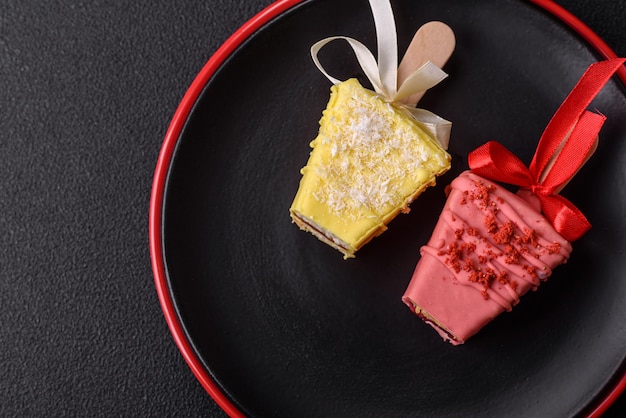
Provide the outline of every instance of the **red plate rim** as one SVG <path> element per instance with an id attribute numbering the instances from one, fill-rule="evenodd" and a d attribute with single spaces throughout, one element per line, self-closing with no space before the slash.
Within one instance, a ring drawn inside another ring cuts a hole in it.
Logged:
<path id="1" fill-rule="evenodd" d="M 178 348 L 193 373 L 204 389 L 230 417 L 244 417 L 243 413 L 236 407 L 212 378 L 194 351 L 179 320 L 170 294 L 164 262 L 162 243 L 162 207 L 167 175 L 174 151 L 184 125 L 194 104 L 206 84 L 227 58 L 247 39 L 268 22 L 304 0 L 277 0 L 250 19 L 227 39 L 206 63 L 188 88 L 176 110 L 166 133 L 158 158 L 153 179 L 149 213 L 149 243 L 152 268 L 158 297 L 168 326 Z M 572 29 L 586 41 L 605 59 L 617 58 L 616 54 L 601 38 L 579 19 L 552 0 L 527 0 L 553 15 Z M 626 372 L 589 413 L 588 417 L 600 417 L 626 388 Z M 626 67 L 622 66 L 616 75 L 626 86 Z"/>

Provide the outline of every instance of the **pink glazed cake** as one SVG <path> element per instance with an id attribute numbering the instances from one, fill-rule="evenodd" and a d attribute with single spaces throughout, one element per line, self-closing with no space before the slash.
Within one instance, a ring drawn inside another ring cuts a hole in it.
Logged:
<path id="1" fill-rule="evenodd" d="M 448 198 L 430 239 L 421 249 L 421 257 L 402 300 L 412 311 L 429 324 L 446 340 L 455 345 L 461 344 L 504 311 L 510 311 L 529 290 L 534 290 L 551 275 L 555 267 L 566 262 L 572 250 L 571 243 L 586 233 L 591 226 L 583 214 L 559 193 L 591 155 L 597 146 L 599 132 L 606 118 L 602 114 L 586 110 L 595 96 L 618 69 L 623 67 L 624 58 L 603 61 L 591 65 L 553 116 L 539 141 L 535 155 L 528 167 L 499 143 L 491 141 L 471 152 L 467 158 L 471 171 L 464 172 L 451 183 L 448 190 Z M 504 183 L 520 186 L 518 193 L 513 193 L 497 183 Z"/>
<path id="2" fill-rule="evenodd" d="M 435 328 L 444 339 L 456 345 L 463 342 L 504 311 L 510 311 L 519 301 L 520 297 L 530 290 L 535 290 L 541 282 L 549 277 L 555 267 L 567 261 L 572 248 L 569 242 L 556 232 L 540 212 L 538 204 L 530 193 L 514 194 L 494 183 L 466 170 L 451 183 L 447 201 L 430 240 L 421 250 L 421 258 L 403 298 L 404 302 L 420 317 Z"/>

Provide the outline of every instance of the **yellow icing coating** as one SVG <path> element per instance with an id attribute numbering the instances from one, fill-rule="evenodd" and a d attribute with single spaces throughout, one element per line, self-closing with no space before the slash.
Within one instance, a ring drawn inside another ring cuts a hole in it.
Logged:
<path id="1" fill-rule="evenodd" d="M 301 171 L 303 178 L 290 210 L 292 218 L 300 228 L 309 231 L 327 243 L 343 252 L 346 258 L 353 257 L 355 252 L 371 239 L 385 230 L 385 225 L 401 211 L 408 211 L 408 205 L 427 187 L 435 184 L 436 176 L 445 173 L 450 167 L 450 156 L 415 120 L 407 111 L 388 102 L 375 93 L 362 87 L 356 79 L 350 79 L 331 87 L 330 99 L 320 121 L 320 129 L 317 137 L 310 144 L 313 149 L 307 164 Z"/>

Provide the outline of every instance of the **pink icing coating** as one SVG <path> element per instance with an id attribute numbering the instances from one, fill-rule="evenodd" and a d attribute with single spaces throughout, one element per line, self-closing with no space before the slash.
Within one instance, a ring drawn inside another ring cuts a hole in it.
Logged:
<path id="1" fill-rule="evenodd" d="M 463 343 L 503 311 L 509 311 L 519 302 L 519 298 L 530 290 L 534 290 L 551 275 L 554 267 L 566 262 L 572 249 L 570 243 L 558 234 L 538 210 L 538 205 L 532 194 L 520 192 L 516 195 L 495 183 L 467 171 L 452 181 L 447 201 L 429 241 L 421 250 L 421 258 L 417 265 L 410 283 L 402 299 L 415 313 L 415 306 L 426 312 L 421 317 L 436 329 L 442 337 L 455 345 Z"/>

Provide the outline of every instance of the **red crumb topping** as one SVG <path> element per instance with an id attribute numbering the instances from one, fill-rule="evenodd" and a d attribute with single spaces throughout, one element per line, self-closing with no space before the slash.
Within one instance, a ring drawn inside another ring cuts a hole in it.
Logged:
<path id="1" fill-rule="evenodd" d="M 520 253 L 516 248 L 511 245 L 506 244 L 504 251 L 505 257 L 505 262 L 508 264 L 519 264 L 520 261 L 522 257 Z"/>
<path id="2" fill-rule="evenodd" d="M 495 216 L 494 216 L 490 214 L 485 217 L 485 219 L 484 224 L 490 234 L 495 233 L 498 229 L 497 220 L 496 222 Z"/>
<path id="3" fill-rule="evenodd" d="M 500 285 L 507 285 L 515 291 L 518 287 L 518 282 L 509 279 L 507 271 L 497 272 L 489 262 L 498 259 L 507 264 L 520 266 L 524 273 L 535 279 L 539 277 L 537 269 L 525 262 L 525 257 L 539 258 L 542 254 L 554 254 L 560 252 L 561 246 L 557 241 L 546 246 L 541 245 L 537 231 L 531 228 L 526 227 L 522 229 L 512 221 L 499 223 L 496 215 L 500 210 L 499 206 L 506 202 L 499 196 L 493 196 L 496 186 L 476 180 L 474 189 L 463 191 L 460 202 L 463 206 L 470 201 L 485 212 L 483 222 L 487 235 L 483 237 L 479 229 L 468 226 L 458 228 L 453 230 L 456 241 L 448 244 L 446 248 L 438 253 L 449 267 L 458 274 L 462 271 L 467 273 L 469 281 L 480 285 L 482 297 L 489 299 L 489 288 L 497 282 Z M 475 242 L 484 241 L 486 249 L 477 254 Z M 493 251 L 490 242 L 494 242 L 499 245 Z M 462 241 L 464 236 L 468 239 L 474 241 L 470 243 Z"/>
<path id="4" fill-rule="evenodd" d="M 529 275 L 533 278 L 538 278 L 538 274 L 537 273 L 535 267 L 528 265 L 523 265 L 522 268 L 529 273 Z"/>
<path id="5" fill-rule="evenodd" d="M 538 245 L 538 240 L 537 233 L 536 231 L 532 229 L 524 228 L 523 235 L 520 239 L 523 244 L 527 244 L 537 248 Z"/>
<path id="6" fill-rule="evenodd" d="M 561 248 L 561 246 L 558 242 L 554 242 L 554 243 L 548 245 L 546 248 L 547 253 L 551 255 L 559 252 Z"/>
<path id="7" fill-rule="evenodd" d="M 495 186 L 491 185 L 486 185 L 482 182 L 478 181 L 474 183 L 477 185 L 473 190 L 469 192 L 468 196 L 471 202 L 478 201 L 479 205 L 484 208 L 489 207 L 490 201 L 489 194 L 495 190 Z"/>
<path id="8" fill-rule="evenodd" d="M 491 234 L 492 237 L 496 243 L 501 244 L 506 244 L 511 242 L 515 230 L 514 223 L 510 221 L 504 223 L 501 227 Z"/>

